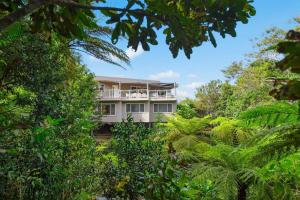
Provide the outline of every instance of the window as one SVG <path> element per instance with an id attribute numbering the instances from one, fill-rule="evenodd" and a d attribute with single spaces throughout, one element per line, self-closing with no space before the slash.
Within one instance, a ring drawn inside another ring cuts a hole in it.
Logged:
<path id="1" fill-rule="evenodd" d="M 100 91 L 104 91 L 104 86 L 105 88 L 104 84 L 103 84 L 99 82 L 98 85 L 99 92 Z"/>
<path id="2" fill-rule="evenodd" d="M 101 113 L 105 116 L 110 116 L 115 115 L 115 104 L 102 104 L 101 107 Z"/>
<path id="3" fill-rule="evenodd" d="M 144 112 L 144 104 L 126 104 L 126 112 L 129 113 L 135 113 Z"/>
<path id="4" fill-rule="evenodd" d="M 172 108 L 173 108 L 172 104 L 154 104 L 154 112 L 157 113 L 157 112 L 164 113 L 168 113 L 172 112 Z"/>

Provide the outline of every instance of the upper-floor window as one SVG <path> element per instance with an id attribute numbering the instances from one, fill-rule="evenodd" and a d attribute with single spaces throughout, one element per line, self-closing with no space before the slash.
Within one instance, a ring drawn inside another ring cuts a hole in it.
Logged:
<path id="1" fill-rule="evenodd" d="M 104 86 L 105 88 L 104 84 L 99 82 L 98 85 L 99 92 L 100 91 L 104 91 Z"/>
<path id="2" fill-rule="evenodd" d="M 115 104 L 106 103 L 102 103 L 104 104 L 101 104 L 101 114 L 105 116 L 114 116 L 116 114 L 115 107 L 116 107 Z"/>
<path id="3" fill-rule="evenodd" d="M 161 103 L 159 104 L 154 104 L 154 112 L 157 113 L 169 113 L 173 112 L 173 105 L 171 104 L 165 103 Z"/>
<path id="4" fill-rule="evenodd" d="M 126 112 L 129 113 L 135 113 L 146 112 L 144 111 L 145 107 L 144 109 L 145 105 L 144 104 L 140 104 L 134 103 L 136 104 L 126 104 Z"/>

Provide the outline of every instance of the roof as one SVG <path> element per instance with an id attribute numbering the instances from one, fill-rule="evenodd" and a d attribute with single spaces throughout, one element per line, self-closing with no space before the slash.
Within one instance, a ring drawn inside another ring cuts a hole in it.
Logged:
<path id="1" fill-rule="evenodd" d="M 98 77 L 97 75 L 94 79 L 94 80 L 99 81 L 106 82 L 123 83 L 124 83 L 147 84 L 160 86 L 167 87 L 173 86 L 174 88 L 174 83 L 163 83 L 159 81 L 155 80 L 139 79 L 124 78 L 118 77 L 99 76 Z M 176 86 L 177 88 L 177 83 Z"/>

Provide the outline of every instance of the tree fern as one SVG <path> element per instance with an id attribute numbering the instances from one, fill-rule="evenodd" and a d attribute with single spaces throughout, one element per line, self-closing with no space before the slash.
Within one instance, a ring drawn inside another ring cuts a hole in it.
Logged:
<path id="1" fill-rule="evenodd" d="M 200 134 L 204 133 L 209 124 L 210 118 L 209 116 L 207 117 L 202 118 L 194 117 L 190 119 L 186 119 L 182 117 L 179 115 L 175 115 L 175 116 L 168 118 L 168 122 L 164 125 L 172 131 L 176 131 L 186 135 L 195 134 Z"/>
<path id="2" fill-rule="evenodd" d="M 268 105 L 260 106 L 253 108 L 241 113 L 239 116 L 239 118 L 244 125 L 244 126 L 257 127 L 274 127 L 278 125 L 287 124 L 292 124 L 297 122 L 300 121 L 300 116 L 298 112 L 299 108 L 297 104 L 288 103 L 284 102 L 278 102 Z"/>
<path id="3" fill-rule="evenodd" d="M 173 143 L 173 145 L 179 158 L 181 162 L 190 162 L 197 161 L 197 152 L 194 151 L 195 147 L 198 143 L 199 142 L 197 137 L 193 135 L 190 135 L 182 137 L 181 138 Z"/>
<path id="4" fill-rule="evenodd" d="M 230 145 L 236 146 L 246 141 L 252 134 L 250 130 L 240 126 L 240 122 L 239 120 L 231 119 L 224 117 L 217 117 L 217 118 L 211 121 L 210 124 L 215 126 L 211 129 L 211 133 L 213 137 L 219 141 L 223 142 Z"/>
<path id="5" fill-rule="evenodd" d="M 253 162 L 261 163 L 259 164 L 262 165 L 274 159 L 278 159 L 283 156 L 287 155 L 299 150 L 300 144 L 300 123 L 282 126 L 276 127 L 270 130 L 266 130 L 257 135 L 250 140 L 247 147 L 251 146 L 256 148 L 256 152 L 253 156 Z"/>

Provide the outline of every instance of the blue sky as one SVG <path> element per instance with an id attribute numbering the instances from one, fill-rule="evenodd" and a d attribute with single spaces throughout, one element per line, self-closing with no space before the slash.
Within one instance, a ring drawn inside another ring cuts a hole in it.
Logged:
<path id="1" fill-rule="evenodd" d="M 237 37 L 233 38 L 228 36 L 224 39 L 217 37 L 217 48 L 215 48 L 208 42 L 199 47 L 195 48 L 190 60 L 188 59 L 182 53 L 174 60 L 165 42 L 162 34 L 158 34 L 159 44 L 156 46 L 152 46 L 150 51 L 144 52 L 141 48 L 136 52 L 129 49 L 125 49 L 131 59 L 131 66 L 127 66 L 126 70 L 98 60 L 88 55 L 82 55 L 82 61 L 95 75 L 110 76 L 116 76 L 146 79 L 158 79 L 165 82 L 176 82 L 179 84 L 178 93 L 181 98 L 186 97 L 193 97 L 195 92 L 195 88 L 214 79 L 224 79 L 221 70 L 235 61 L 239 61 L 243 60 L 245 55 L 253 50 L 253 42 L 250 40 L 261 36 L 266 29 L 276 26 L 284 29 L 288 29 L 294 26 L 293 18 L 300 15 L 300 0 L 255 0 L 254 5 L 258 14 L 249 20 L 249 24 L 238 24 L 237 29 Z M 124 47 L 125 40 L 119 44 L 120 49 Z"/>

